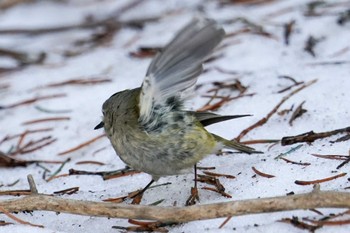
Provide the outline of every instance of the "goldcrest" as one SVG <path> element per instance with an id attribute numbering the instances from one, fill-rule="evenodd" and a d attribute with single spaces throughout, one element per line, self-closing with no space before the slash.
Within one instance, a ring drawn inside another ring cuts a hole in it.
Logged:
<path id="1" fill-rule="evenodd" d="M 202 71 L 202 65 L 203 61 L 221 41 L 225 35 L 224 30 L 214 20 L 201 18 L 194 20 L 184 27 L 164 49 L 155 56 L 148 69 L 141 87 L 116 93 L 104 102 L 102 109 L 103 115 L 103 120 L 95 129 L 103 127 L 114 149 L 128 167 L 150 174 L 154 182 L 161 177 L 179 174 L 186 172 L 207 155 L 215 153 L 224 148 L 234 149 L 246 153 L 256 153 L 254 149 L 234 141 L 230 141 L 207 131 L 204 127 L 208 125 L 242 116 L 222 116 L 207 112 L 197 112 L 185 110 L 183 105 L 184 101 L 183 91 L 188 89 L 195 84 L 199 75 Z"/>

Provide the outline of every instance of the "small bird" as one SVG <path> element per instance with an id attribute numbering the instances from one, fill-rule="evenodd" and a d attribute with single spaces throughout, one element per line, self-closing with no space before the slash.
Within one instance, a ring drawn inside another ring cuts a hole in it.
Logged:
<path id="1" fill-rule="evenodd" d="M 133 169 L 147 173 L 152 176 L 152 181 L 146 186 L 144 190 L 161 177 L 185 173 L 207 155 L 218 152 L 221 148 L 228 148 L 247 153 L 259 153 L 252 148 L 241 144 L 234 140 L 230 141 L 219 136 L 208 132 L 204 127 L 211 124 L 248 115 L 223 116 L 208 112 L 197 112 L 184 110 L 185 97 L 181 93 L 194 85 L 199 75 L 202 71 L 202 62 L 220 42 L 224 38 L 225 32 L 213 19 L 200 18 L 192 21 L 180 31 L 168 45 L 160 52 L 153 59 L 147 71 L 141 87 L 116 93 L 104 102 L 102 109 L 103 121 L 94 128 L 98 129 L 103 127 L 114 149 L 127 166 Z"/>

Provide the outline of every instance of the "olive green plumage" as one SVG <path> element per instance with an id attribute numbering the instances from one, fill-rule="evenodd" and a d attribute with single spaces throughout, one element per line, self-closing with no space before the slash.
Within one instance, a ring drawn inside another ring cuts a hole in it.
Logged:
<path id="1" fill-rule="evenodd" d="M 229 141 L 217 135 L 209 133 L 203 126 L 247 115 L 229 116 L 221 116 L 213 113 L 186 111 L 183 106 L 182 92 L 195 84 L 198 76 L 201 72 L 203 59 L 209 55 L 215 47 L 224 37 L 224 31 L 215 21 L 207 19 L 198 19 L 193 21 L 180 31 L 170 43 L 152 61 L 141 87 L 130 90 L 125 90 L 112 95 L 103 105 L 103 121 L 96 128 L 104 127 L 107 135 L 116 152 L 125 163 L 131 168 L 148 173 L 156 180 L 162 176 L 174 175 L 185 172 L 203 158 L 208 155 L 214 153 L 223 148 L 235 149 L 247 153 L 254 153 L 258 151 L 234 141 Z"/>

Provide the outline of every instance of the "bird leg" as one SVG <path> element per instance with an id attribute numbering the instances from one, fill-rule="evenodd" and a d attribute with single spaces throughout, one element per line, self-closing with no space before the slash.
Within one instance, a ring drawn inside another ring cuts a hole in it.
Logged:
<path id="1" fill-rule="evenodd" d="M 155 181 L 153 178 L 143 189 L 131 195 L 130 198 L 134 199 L 137 198 L 142 198 L 143 194 Z"/>
<path id="2" fill-rule="evenodd" d="M 199 197 L 197 185 L 197 167 L 195 163 L 194 168 L 194 187 L 191 187 L 191 193 L 189 197 L 186 202 L 186 206 L 188 206 L 196 204 L 196 201 L 199 201 Z"/>

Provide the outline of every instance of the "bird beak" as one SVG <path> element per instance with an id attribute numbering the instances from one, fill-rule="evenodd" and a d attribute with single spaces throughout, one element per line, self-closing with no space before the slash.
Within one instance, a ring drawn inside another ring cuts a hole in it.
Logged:
<path id="1" fill-rule="evenodd" d="M 99 124 L 94 127 L 94 130 L 100 129 L 100 128 L 104 127 L 104 123 L 102 120 Z"/>

